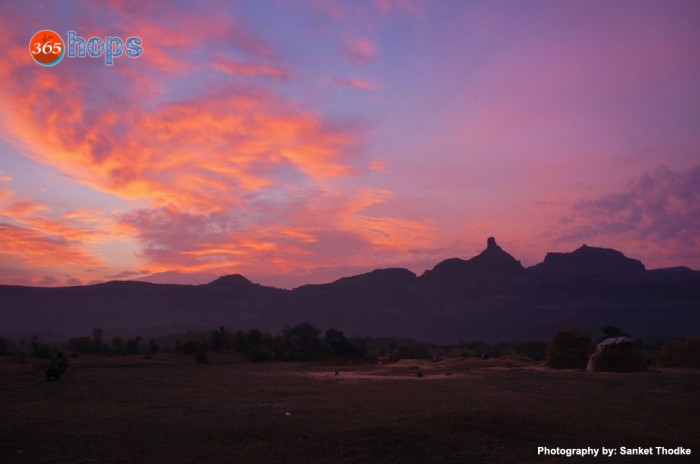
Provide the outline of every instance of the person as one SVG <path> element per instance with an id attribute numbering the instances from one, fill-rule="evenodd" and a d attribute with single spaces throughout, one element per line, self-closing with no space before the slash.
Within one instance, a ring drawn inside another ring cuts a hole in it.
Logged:
<path id="1" fill-rule="evenodd" d="M 68 363 L 62 352 L 58 352 L 57 355 L 52 357 L 47 367 L 46 372 L 46 380 L 50 381 L 54 379 L 59 382 L 61 377 L 68 367 Z"/>

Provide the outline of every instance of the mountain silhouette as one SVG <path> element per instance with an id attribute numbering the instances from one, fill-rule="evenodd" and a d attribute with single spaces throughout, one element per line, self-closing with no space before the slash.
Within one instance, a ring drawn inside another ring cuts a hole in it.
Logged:
<path id="1" fill-rule="evenodd" d="M 612 249 L 583 246 L 569 253 L 548 253 L 542 263 L 526 268 L 490 237 L 483 252 L 469 259 L 453 258 L 445 260 L 419 276 L 406 269 L 380 269 L 325 284 L 308 285 L 286 290 L 256 284 L 239 274 L 222 276 L 205 285 L 156 284 L 132 281 L 115 281 L 94 285 L 52 288 L 15 286 L 0 286 L 0 334 L 7 336 L 51 331 L 65 336 L 88 335 L 94 327 L 102 327 L 109 336 L 136 334 L 147 336 L 226 327 L 232 330 L 257 328 L 276 333 L 286 325 L 308 322 L 322 329 L 339 328 L 349 335 L 404 336 L 435 342 L 456 342 L 460 340 L 515 341 L 550 338 L 555 331 L 565 326 L 576 326 L 595 335 L 601 326 L 618 326 L 637 337 L 684 337 L 700 334 L 700 272 L 685 267 L 647 270 L 641 262 Z"/>
<path id="2" fill-rule="evenodd" d="M 243 288 L 252 286 L 257 285 L 250 281 L 250 280 L 239 274 L 235 274 L 233 275 L 228 275 L 222 276 L 207 284 L 206 285 L 210 287 L 231 288 Z"/>
<path id="3" fill-rule="evenodd" d="M 645 266 L 638 260 L 628 258 L 618 251 L 611 249 L 590 247 L 585 244 L 578 249 L 571 253 L 547 253 L 543 262 L 530 268 L 534 271 L 553 276 L 581 277 L 597 275 L 612 278 L 639 277 L 645 270 Z"/>

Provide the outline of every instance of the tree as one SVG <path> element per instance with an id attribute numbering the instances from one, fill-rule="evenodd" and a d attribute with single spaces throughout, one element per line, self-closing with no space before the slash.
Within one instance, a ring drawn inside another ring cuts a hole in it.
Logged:
<path id="1" fill-rule="evenodd" d="M 358 345 L 347 339 L 342 331 L 333 328 L 326 331 L 325 340 L 336 356 L 343 358 L 360 358 L 364 356 L 366 351 L 364 346 Z"/>
<path id="2" fill-rule="evenodd" d="M 248 334 L 247 339 L 247 343 L 252 346 L 260 346 L 262 343 L 263 335 L 262 337 L 262 332 L 258 329 L 251 329 Z"/>
<path id="3" fill-rule="evenodd" d="M 152 339 L 150 339 L 148 343 L 149 343 L 147 354 L 149 355 L 153 355 L 157 354 L 160 350 L 160 348 L 158 344 Z"/>
<path id="4" fill-rule="evenodd" d="M 0 338 L 0 356 L 5 356 L 9 354 L 9 344 L 7 340 L 3 338 Z"/>
<path id="5" fill-rule="evenodd" d="M 103 329 L 101 328 L 94 328 L 92 331 L 92 335 L 94 347 L 94 352 L 97 353 L 101 352 L 103 348 L 103 342 L 102 338 L 103 334 Z"/>
<path id="6" fill-rule="evenodd" d="M 117 336 L 112 339 L 111 345 L 114 352 L 118 354 L 123 355 L 125 354 L 125 347 L 126 343 L 124 339 L 120 337 Z"/>
<path id="7" fill-rule="evenodd" d="M 229 343 L 227 331 L 226 333 L 224 326 L 221 326 L 219 330 L 212 331 L 211 344 L 211 349 L 214 351 L 222 351 L 228 348 Z"/>
<path id="8" fill-rule="evenodd" d="M 283 357 L 286 360 L 298 360 L 307 361 L 316 360 L 322 358 L 324 353 L 324 345 L 319 337 L 320 331 L 309 323 L 305 322 L 293 327 L 286 327 L 282 333 L 282 340 L 285 350 Z"/>
<path id="9" fill-rule="evenodd" d="M 139 354 L 141 345 L 142 337 L 138 336 L 125 342 L 124 353 L 126 355 L 132 355 Z"/>
<path id="10" fill-rule="evenodd" d="M 208 345 L 197 340 L 189 340 L 181 343 L 178 339 L 175 344 L 175 350 L 181 353 L 190 355 L 202 350 L 206 351 L 209 348 Z"/>
<path id="11" fill-rule="evenodd" d="M 32 349 L 32 355 L 36 357 L 43 358 L 47 358 L 51 357 L 51 352 L 52 350 L 50 345 L 40 342 L 38 335 L 33 335 L 31 339 L 30 345 Z"/>
<path id="12" fill-rule="evenodd" d="M 93 340 L 88 337 L 84 336 L 85 337 L 75 337 L 68 340 L 67 344 L 67 348 L 71 351 L 84 355 L 92 354 L 94 351 L 94 345 Z"/>

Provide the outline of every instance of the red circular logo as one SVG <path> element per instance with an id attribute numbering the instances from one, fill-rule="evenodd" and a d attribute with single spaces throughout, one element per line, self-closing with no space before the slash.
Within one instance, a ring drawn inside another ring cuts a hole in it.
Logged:
<path id="1" fill-rule="evenodd" d="M 59 63 L 62 59 L 65 53 L 65 45 L 60 35 L 52 30 L 43 30 L 36 33 L 31 39 L 29 47 L 30 53 L 34 60 L 39 64 L 43 66 L 53 66 Z"/>

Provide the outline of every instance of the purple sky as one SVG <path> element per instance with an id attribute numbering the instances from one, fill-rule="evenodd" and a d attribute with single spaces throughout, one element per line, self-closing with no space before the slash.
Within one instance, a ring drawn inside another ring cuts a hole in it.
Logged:
<path id="1" fill-rule="evenodd" d="M 469 258 L 483 250 L 488 235 L 527 266 L 542 261 L 547 251 L 571 251 L 582 244 L 615 248 L 653 268 L 682 265 L 700 268 L 700 3 L 696 1 L 301 1 L 196 2 L 88 1 L 27 2 L 7 0 L 0 3 L 0 38 L 5 48 L 0 71 L 0 283 L 56 286 L 122 279 L 201 283 L 223 274 L 240 273 L 257 282 L 286 288 L 328 281 L 380 267 L 406 267 L 419 274 L 447 257 Z M 27 47 L 34 33 L 51 28 L 66 40 L 69 29 L 84 37 L 141 37 L 144 51 L 140 58 L 117 57 L 113 66 L 104 66 L 104 58 L 65 58 L 53 68 L 35 64 Z"/>

